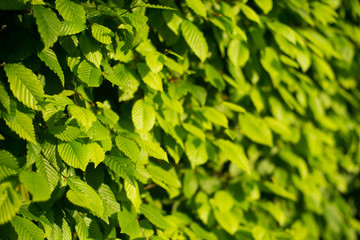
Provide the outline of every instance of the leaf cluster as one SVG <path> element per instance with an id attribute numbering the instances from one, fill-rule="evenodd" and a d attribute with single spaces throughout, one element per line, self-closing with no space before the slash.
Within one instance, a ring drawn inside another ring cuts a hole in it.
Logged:
<path id="1" fill-rule="evenodd" d="M 229 1 L 203 0 L 131 0 L 0 0 L 0 235 L 2 239 L 208 239 L 252 239 L 256 240 L 279 239 L 358 239 L 360 232 L 360 166 L 360 3 L 356 0 L 245 0 Z"/>

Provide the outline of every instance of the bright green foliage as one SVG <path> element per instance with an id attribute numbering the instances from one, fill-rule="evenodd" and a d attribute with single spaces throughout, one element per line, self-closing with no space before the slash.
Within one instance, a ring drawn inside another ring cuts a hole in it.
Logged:
<path id="1" fill-rule="evenodd" d="M 83 60 L 78 66 L 77 73 L 80 80 L 85 83 L 90 87 L 99 87 L 101 83 L 101 70 L 97 68 L 88 62 L 87 60 Z"/>
<path id="2" fill-rule="evenodd" d="M 243 0 L 236 1 L 194 0 L 0 0 L 0 239 L 120 239 L 139 240 L 194 239 L 219 240 L 341 239 L 356 240 L 360 235 L 360 13 L 360 3 L 356 0 Z"/>
<path id="3" fill-rule="evenodd" d="M 36 202 L 37 201 L 45 201 L 49 199 L 50 197 L 50 191 L 49 186 L 46 180 L 39 175 L 38 173 L 24 171 L 19 174 L 19 178 L 21 182 L 29 193 L 31 193 L 32 197 L 32 201 Z"/>
<path id="4" fill-rule="evenodd" d="M 37 6 L 37 5 L 32 7 L 36 21 L 41 38 L 44 44 L 46 49 L 53 46 L 53 44 L 57 41 L 59 33 L 60 33 L 61 29 L 61 25 L 59 20 L 54 12 L 48 8 L 41 6 Z"/>
<path id="5" fill-rule="evenodd" d="M 205 38 L 203 34 L 197 27 L 197 26 L 190 22 L 186 20 L 184 20 L 181 25 L 182 35 L 183 33 L 184 38 L 191 49 L 199 59 L 203 62 L 204 62 L 207 57 L 208 53 L 208 46 Z"/>
<path id="6" fill-rule="evenodd" d="M 155 112 L 152 106 L 144 101 L 140 99 L 138 100 L 137 100 L 133 106 L 132 111 L 132 118 L 135 129 L 139 131 L 140 132 L 146 132 L 150 131 L 153 127 L 155 122 Z"/>
<path id="7" fill-rule="evenodd" d="M 90 159 L 90 155 L 91 151 L 90 152 L 86 145 L 76 141 L 71 141 L 73 142 L 59 143 L 58 146 L 58 152 L 60 157 L 70 166 L 84 170 L 85 170 L 88 163 Z"/>
<path id="8" fill-rule="evenodd" d="M 11 223 L 15 230 L 18 235 L 19 239 L 37 240 L 44 239 L 44 232 L 34 224 L 34 223 L 27 219 L 17 216 L 15 216 L 11 221 Z"/>
<path id="9" fill-rule="evenodd" d="M 29 107 L 33 109 L 37 109 L 38 102 L 43 101 L 43 97 L 44 91 L 42 86 L 40 82 L 37 78 L 35 74 L 29 69 L 20 64 L 7 64 L 4 68 L 9 81 L 10 87 L 15 97 L 24 104 Z"/>

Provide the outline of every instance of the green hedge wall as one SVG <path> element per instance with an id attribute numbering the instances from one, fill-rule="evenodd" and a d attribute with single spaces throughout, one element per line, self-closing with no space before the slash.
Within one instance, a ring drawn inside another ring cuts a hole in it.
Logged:
<path id="1" fill-rule="evenodd" d="M 212 240 L 253 239 L 257 240 L 280 239 L 358 239 L 360 231 L 360 53 L 360 4 L 358 0 L 148 0 L 0 0 L 0 239 L 203 239 Z"/>

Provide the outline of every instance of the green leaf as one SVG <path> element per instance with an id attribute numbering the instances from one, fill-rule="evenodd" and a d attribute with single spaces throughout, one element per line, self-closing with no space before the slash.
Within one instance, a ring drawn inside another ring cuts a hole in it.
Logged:
<path id="1" fill-rule="evenodd" d="M 50 191 L 51 192 L 54 190 L 58 183 L 59 179 L 59 174 L 56 170 L 50 163 L 48 160 L 42 157 L 36 159 L 36 164 L 37 172 L 39 175 L 40 176 L 47 181 Z"/>
<path id="2" fill-rule="evenodd" d="M 4 150 L 0 150 L 0 180 L 1 180 L 9 176 L 17 174 L 19 171 L 19 167 L 18 162 L 14 156 L 10 153 L 9 152 Z"/>
<path id="3" fill-rule="evenodd" d="M 16 111 L 16 113 L 15 118 L 10 117 L 9 115 L 5 114 L 4 119 L 9 128 L 19 135 L 19 137 L 30 142 L 36 143 L 35 131 L 34 128 L 32 120 L 29 116 L 22 112 L 18 111 Z"/>
<path id="4" fill-rule="evenodd" d="M 279 224 L 281 226 L 285 223 L 286 219 L 286 217 L 285 213 L 280 207 L 280 206 L 271 202 L 260 202 L 258 205 L 266 211 L 270 213 L 275 219 Z"/>
<path id="5" fill-rule="evenodd" d="M 6 109 L 8 113 L 11 113 L 13 107 L 12 106 L 11 100 L 5 87 L 1 81 L 0 84 L 0 101 L 4 108 Z"/>
<path id="6" fill-rule="evenodd" d="M 103 217 L 104 211 L 103 201 L 93 188 L 92 188 L 87 184 L 79 179 L 71 178 L 67 178 L 67 182 L 70 188 L 73 192 L 75 194 L 79 194 L 77 197 L 81 196 L 86 198 L 79 198 L 75 200 L 75 198 L 68 199 L 74 204 L 80 206 L 82 206 L 81 202 L 84 201 L 90 204 L 87 206 L 83 206 L 85 207 L 92 211 L 96 216 Z"/>
<path id="7" fill-rule="evenodd" d="M 272 31 L 280 35 L 285 38 L 290 42 L 295 45 L 296 45 L 296 33 L 292 28 L 285 24 L 281 23 L 278 21 L 271 21 L 267 22 L 267 24 Z"/>
<path id="8" fill-rule="evenodd" d="M 45 236 L 44 232 L 31 221 L 27 219 L 17 216 L 15 216 L 11 221 L 11 223 L 18 235 L 19 239 L 30 240 L 40 240 L 44 239 Z"/>
<path id="9" fill-rule="evenodd" d="M 58 160 L 57 149 L 57 145 L 49 141 L 47 141 L 45 140 L 41 147 L 42 147 L 41 151 L 43 155 L 51 164 L 56 170 L 60 170 L 60 169 L 57 162 Z"/>
<path id="10" fill-rule="evenodd" d="M 104 210 L 104 218 L 106 219 L 112 215 L 112 214 L 120 212 L 120 205 L 117 201 L 114 194 L 109 186 L 103 183 L 102 183 L 98 190 L 99 195 L 103 202 Z"/>
<path id="11" fill-rule="evenodd" d="M 115 156 L 106 156 L 105 160 L 104 161 L 105 165 L 108 166 L 109 169 L 114 172 L 117 178 L 121 177 L 130 181 L 134 180 L 135 172 L 135 163 L 129 159 Z"/>
<path id="12" fill-rule="evenodd" d="M 135 162 L 139 161 L 140 159 L 140 151 L 138 145 L 132 140 L 122 136 L 118 135 L 115 139 L 116 145 L 119 149 L 121 151 L 128 157 L 134 161 Z"/>
<path id="13" fill-rule="evenodd" d="M 222 104 L 223 105 L 227 108 L 232 111 L 237 112 L 243 113 L 247 111 L 242 107 L 238 105 L 231 102 L 223 101 Z"/>
<path id="14" fill-rule="evenodd" d="M 80 240 L 93 239 L 103 239 L 103 235 L 100 229 L 100 227 L 96 219 L 87 217 L 86 216 L 84 217 L 80 217 L 76 220 L 78 220 L 76 223 L 75 228 L 77 236 Z"/>
<path id="15" fill-rule="evenodd" d="M 228 128 L 228 120 L 226 116 L 225 115 L 214 108 L 210 107 L 206 107 L 203 109 L 203 113 L 206 118 L 207 119 L 215 124 L 222 126 L 226 128 Z"/>
<path id="16" fill-rule="evenodd" d="M 95 67 L 86 60 L 83 60 L 79 65 L 77 69 L 77 73 L 80 80 L 87 84 L 90 87 L 99 87 L 101 83 L 101 76 L 102 72 L 100 68 L 97 68 Z"/>
<path id="17" fill-rule="evenodd" d="M 64 36 L 76 34 L 81 32 L 85 30 L 86 29 L 86 25 L 82 23 L 78 22 L 66 21 L 62 21 L 61 24 L 61 30 L 59 34 L 59 36 Z"/>
<path id="18" fill-rule="evenodd" d="M 85 171 L 87 165 L 90 159 L 90 154 L 88 149 L 87 146 L 75 141 L 71 142 L 58 144 L 58 151 L 60 156 L 68 165 L 72 167 L 81 169 L 81 170 Z"/>
<path id="19" fill-rule="evenodd" d="M 216 219 L 220 226 L 230 234 L 233 235 L 238 231 L 240 223 L 239 219 L 237 217 L 232 211 L 222 212 L 218 210 L 215 210 L 214 213 Z"/>
<path id="20" fill-rule="evenodd" d="M 292 136 L 291 130 L 289 128 L 286 123 L 285 123 L 274 118 L 269 117 L 265 117 L 264 119 L 269 127 L 276 133 L 277 133 L 284 136 L 285 137 Z"/>
<path id="21" fill-rule="evenodd" d="M 26 6 L 26 2 L 29 0 L 4 0 L 0 2 L 0 10 L 21 10 L 25 8 Z"/>
<path id="22" fill-rule="evenodd" d="M 232 162 L 241 169 L 247 172 L 248 173 L 250 173 L 249 163 L 248 159 L 245 154 L 243 147 L 239 145 L 226 140 L 220 139 L 215 142 L 217 146 L 221 149 L 221 153 L 222 157 L 231 161 Z"/>
<path id="23" fill-rule="evenodd" d="M 206 146 L 206 142 L 190 134 L 189 134 L 185 143 L 185 152 L 189 159 L 191 164 L 192 168 L 194 168 L 199 165 L 201 165 L 207 162 L 208 158 L 208 156 Z"/>
<path id="24" fill-rule="evenodd" d="M 62 234 L 62 239 L 65 240 L 71 240 L 72 238 L 72 232 L 69 225 L 64 217 L 62 220 L 61 232 Z"/>
<path id="25" fill-rule="evenodd" d="M 259 17 L 255 11 L 251 8 L 244 4 L 241 7 L 241 9 L 244 14 L 248 19 L 253 21 L 259 24 L 260 26 L 261 24 L 261 22 Z"/>
<path id="26" fill-rule="evenodd" d="M 296 195 L 291 192 L 288 191 L 281 186 L 277 184 L 270 182 L 265 182 L 261 184 L 261 189 L 267 192 L 269 192 L 273 193 L 277 195 L 293 201 L 296 201 Z"/>
<path id="27" fill-rule="evenodd" d="M 272 10 L 273 6 L 273 1 L 271 0 L 255 0 L 255 3 L 262 9 L 265 14 L 267 14 Z"/>
<path id="28" fill-rule="evenodd" d="M 120 212 L 118 214 L 118 219 L 121 230 L 121 233 L 124 233 L 130 236 L 137 236 L 141 235 L 141 230 L 139 225 L 137 222 L 137 212 L 133 205 L 127 206 L 129 205 L 125 203 L 122 207 Z"/>
<path id="29" fill-rule="evenodd" d="M 1 184 L 0 185 L 0 225 L 1 225 L 11 220 L 16 214 L 19 210 L 22 203 L 18 195 L 9 182 L 5 182 Z"/>
<path id="30" fill-rule="evenodd" d="M 205 19 L 207 16 L 207 12 L 206 8 L 204 4 L 201 0 L 186 0 L 186 3 L 188 7 L 189 7 L 196 13 L 200 16 L 204 17 Z"/>
<path id="31" fill-rule="evenodd" d="M 136 141 L 140 147 L 144 150 L 152 157 L 163 160 L 167 162 L 168 162 L 168 159 L 167 154 L 159 145 L 159 144 L 152 142 L 140 139 L 136 139 Z"/>
<path id="32" fill-rule="evenodd" d="M 121 90 L 122 94 L 119 98 L 119 101 L 125 101 L 129 100 L 133 98 L 133 95 L 137 90 L 140 84 L 140 82 L 134 72 L 124 65 L 117 65 L 113 68 L 105 64 L 104 69 L 104 74 L 105 78 L 109 80 L 112 83 L 118 85 L 120 90 Z"/>
<path id="33" fill-rule="evenodd" d="M 153 128 L 155 121 L 155 112 L 152 106 L 141 99 L 138 99 L 133 106 L 132 111 L 132 120 L 137 131 L 144 133 L 144 132 L 148 132 Z"/>
<path id="34" fill-rule="evenodd" d="M 180 75 L 183 74 L 184 70 L 184 66 L 180 64 L 173 59 L 169 57 L 165 57 L 165 63 L 164 61 L 165 66 L 169 68 L 171 70 L 176 72 L 180 74 Z"/>
<path id="35" fill-rule="evenodd" d="M 158 123 L 162 129 L 176 141 L 176 143 L 180 145 L 182 149 L 183 147 L 184 149 L 184 144 L 182 140 L 181 132 L 177 131 L 178 127 L 179 126 L 174 126 L 163 118 L 158 114 L 157 113 L 156 118 Z"/>
<path id="36" fill-rule="evenodd" d="M 63 87 L 65 83 L 65 79 L 64 74 L 60 65 L 58 61 L 57 57 L 55 53 L 52 49 L 43 49 L 38 55 L 41 60 L 55 73 L 59 76 L 59 77 L 61 81 Z"/>
<path id="37" fill-rule="evenodd" d="M 102 54 L 99 47 L 95 41 L 86 35 L 84 34 L 82 34 L 79 40 L 81 52 L 83 53 L 88 61 L 92 63 L 98 68 L 100 68 L 100 64 L 102 60 Z"/>
<path id="38" fill-rule="evenodd" d="M 263 101 L 262 96 L 258 88 L 252 88 L 250 94 L 251 101 L 252 101 L 257 111 L 260 112 L 265 108 Z"/>
<path id="39" fill-rule="evenodd" d="M 278 56 L 277 52 L 272 48 L 270 47 L 266 47 L 261 57 L 261 63 L 265 70 L 267 71 L 273 82 L 274 86 L 276 86 L 278 85 L 280 80 L 280 76 L 282 69 L 281 63 Z"/>
<path id="40" fill-rule="evenodd" d="M 45 46 L 45 49 L 52 47 L 57 40 L 61 30 L 61 25 L 59 20 L 54 12 L 50 9 L 40 5 L 34 5 L 36 6 L 32 6 L 32 7 L 36 21 L 41 38 Z"/>
<path id="41" fill-rule="evenodd" d="M 108 28 L 102 25 L 98 24 L 93 24 L 91 27 L 91 31 L 94 38 L 101 43 L 106 44 L 111 44 L 113 40 L 110 38 L 115 36 L 113 32 Z"/>
<path id="42" fill-rule="evenodd" d="M 224 90 L 226 86 L 224 81 L 222 77 L 218 71 L 219 70 L 215 69 L 212 65 L 208 64 L 206 64 L 205 67 L 205 73 L 207 81 L 209 81 L 211 85 L 212 85 L 218 89 L 219 91 L 223 91 Z"/>
<path id="43" fill-rule="evenodd" d="M 33 144 L 35 143 L 28 142 L 26 147 L 27 149 L 27 153 L 26 157 L 27 163 L 26 161 L 26 166 L 29 166 L 35 163 L 38 158 L 41 158 L 40 152 L 41 150 L 40 145 L 37 143 Z"/>
<path id="44" fill-rule="evenodd" d="M 81 137 L 82 136 L 84 136 L 82 132 L 81 132 L 79 128 L 67 125 L 63 126 L 59 126 L 50 128 L 49 131 L 52 134 L 57 138 L 63 141 L 71 142 Z"/>
<path id="45" fill-rule="evenodd" d="M 139 7 L 143 7 L 156 9 L 171 10 L 176 10 L 176 9 L 166 6 L 153 4 L 145 3 L 141 3 L 137 5 L 134 6 Z"/>
<path id="46" fill-rule="evenodd" d="M 230 60 L 235 67 L 243 67 L 247 62 L 250 56 L 250 54 L 248 46 L 245 42 L 239 39 L 233 39 L 230 43 L 227 52 L 227 54 Z"/>
<path id="47" fill-rule="evenodd" d="M 262 119 L 258 118 L 253 115 L 249 113 L 246 113 L 239 115 L 239 120 L 241 128 L 243 132 L 248 138 L 257 143 L 267 145 L 271 147 L 273 144 L 272 139 L 272 135 L 271 131 L 267 125 Z"/>
<path id="48" fill-rule="evenodd" d="M 81 192 L 72 190 L 73 189 L 69 189 L 66 194 L 66 196 L 69 201 L 75 205 L 83 207 L 89 209 L 91 208 L 90 200 L 87 195 Z"/>
<path id="49" fill-rule="evenodd" d="M 162 70 L 163 68 L 164 57 L 160 54 L 156 52 L 152 53 L 150 53 L 145 56 L 145 60 L 147 65 L 151 70 L 154 74 L 156 74 Z"/>
<path id="50" fill-rule="evenodd" d="M 147 65 L 143 63 L 138 63 L 137 66 L 139 73 L 143 81 L 151 88 L 158 91 L 163 91 L 163 85 L 161 77 L 153 72 L 151 70 Z"/>
<path id="51" fill-rule="evenodd" d="M 190 133 L 194 135 L 204 141 L 206 140 L 206 136 L 203 130 L 191 124 L 185 123 L 182 124 L 182 125 L 187 132 L 188 130 L 188 133 Z"/>
<path id="52" fill-rule="evenodd" d="M 43 101 L 43 97 L 44 93 L 43 87 L 35 74 L 31 70 L 20 64 L 6 64 L 4 68 L 10 84 L 10 88 L 16 98 L 27 106 L 35 110 L 39 110 L 37 104 L 42 101 Z"/>
<path id="53" fill-rule="evenodd" d="M 79 124 L 84 127 L 87 132 L 91 127 L 93 123 L 97 120 L 96 117 L 92 111 L 88 109 L 81 107 L 78 106 L 74 104 L 68 106 L 68 110 L 71 116 L 76 119 Z"/>
<path id="54" fill-rule="evenodd" d="M 49 186 L 46 180 L 43 178 L 38 174 L 33 172 L 24 171 L 22 172 L 21 172 L 19 176 L 20 180 L 24 185 L 27 190 L 31 193 L 32 197 L 32 201 L 36 202 L 37 201 L 47 201 L 50 197 L 51 194 Z"/>
<path id="55" fill-rule="evenodd" d="M 183 191 L 186 198 L 191 199 L 194 195 L 198 189 L 199 185 L 198 181 L 196 177 L 196 173 L 195 172 L 191 170 L 187 170 L 184 175 L 183 186 Z"/>
<path id="56" fill-rule="evenodd" d="M 167 184 L 165 185 L 173 187 L 177 188 L 181 188 L 181 183 L 177 176 L 175 171 L 166 170 L 162 168 L 159 166 L 153 164 L 149 164 L 146 169 L 148 170 L 152 178 L 156 183 L 160 183 L 160 185 Z"/>
<path id="57" fill-rule="evenodd" d="M 187 43 L 190 47 L 191 49 L 199 59 L 203 62 L 205 61 L 208 55 L 208 46 L 205 38 L 203 34 L 194 24 L 189 21 L 185 20 L 181 25 L 181 27 L 182 33 Z"/>
<path id="58" fill-rule="evenodd" d="M 99 141 L 107 139 L 109 139 L 111 135 L 110 134 L 109 130 L 105 127 L 104 126 L 100 121 L 95 121 L 92 125 L 92 126 L 87 133 L 87 134 L 89 137 L 91 139 L 95 141 Z M 105 115 L 107 115 L 106 113 Z"/>
<path id="59" fill-rule="evenodd" d="M 180 31 L 180 27 L 183 20 L 183 19 L 178 13 L 171 11 L 162 11 L 162 13 L 164 20 L 169 28 L 174 34 L 179 35 Z"/>
<path id="60" fill-rule="evenodd" d="M 61 16 L 67 21 L 71 21 L 80 23 L 84 24 L 86 21 L 85 11 L 82 5 L 81 5 L 70 0 L 55 0 L 56 8 Z"/>
<path id="61" fill-rule="evenodd" d="M 228 192 L 224 190 L 219 190 L 221 191 L 217 191 L 214 196 L 214 204 L 219 211 L 222 212 L 230 212 L 234 205 L 234 199 L 232 195 Z"/>
<path id="62" fill-rule="evenodd" d="M 162 229 L 167 229 L 172 227 L 170 223 L 167 220 L 161 213 L 159 209 L 151 205 L 147 204 L 142 204 L 140 207 L 140 212 L 152 223 L 158 227 Z"/>
<path id="63" fill-rule="evenodd" d="M 136 210 L 138 210 L 141 204 L 141 200 L 139 188 L 137 182 L 128 180 L 129 179 L 125 179 L 124 182 L 124 188 L 126 192 L 127 197 L 132 203 Z"/>
<path id="64" fill-rule="evenodd" d="M 102 162 L 105 158 L 105 153 L 102 147 L 97 143 L 90 143 L 86 145 L 88 146 L 87 147 L 89 152 L 89 157 L 91 161 L 95 164 L 95 167 Z"/>

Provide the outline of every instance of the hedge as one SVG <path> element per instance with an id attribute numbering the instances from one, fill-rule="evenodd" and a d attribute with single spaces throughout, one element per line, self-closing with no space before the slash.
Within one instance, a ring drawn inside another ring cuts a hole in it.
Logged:
<path id="1" fill-rule="evenodd" d="M 360 3 L 356 0 L 184 0 L 28 0 L 0 0 L 0 238 L 5 239 L 205 239 L 209 240 L 256 239 L 358 239 L 360 232 L 360 53 Z"/>

